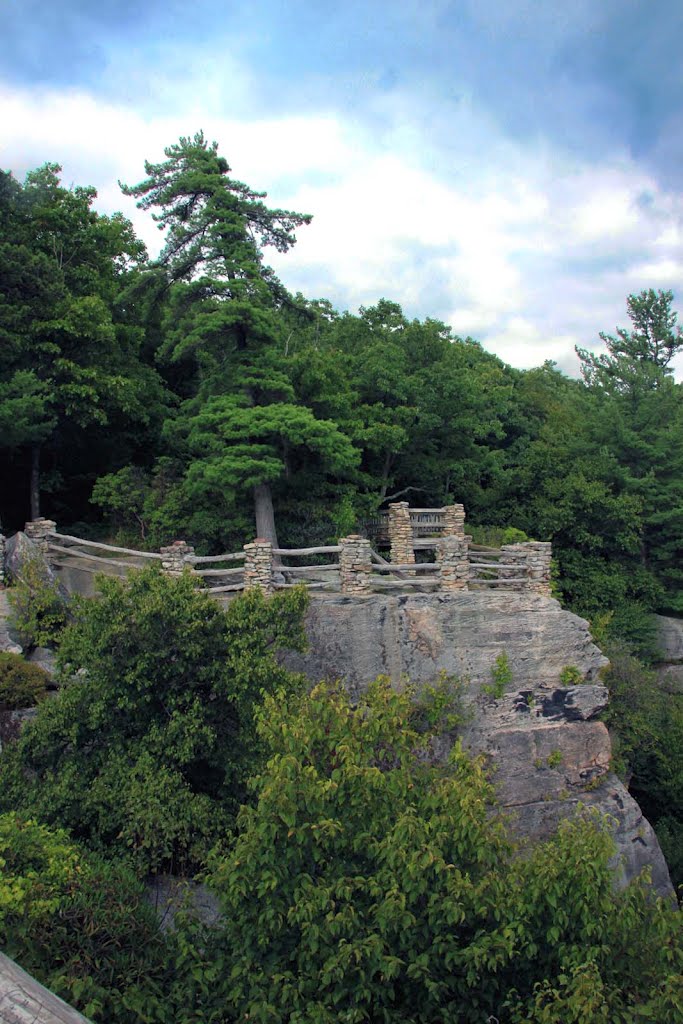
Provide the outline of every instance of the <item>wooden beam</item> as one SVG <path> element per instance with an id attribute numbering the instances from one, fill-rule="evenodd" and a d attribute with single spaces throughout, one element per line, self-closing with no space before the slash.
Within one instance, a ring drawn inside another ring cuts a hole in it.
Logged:
<path id="1" fill-rule="evenodd" d="M 0 953 L 0 1021 L 4 1024 L 92 1024 L 88 1019 L 43 986 L 4 954 Z"/>

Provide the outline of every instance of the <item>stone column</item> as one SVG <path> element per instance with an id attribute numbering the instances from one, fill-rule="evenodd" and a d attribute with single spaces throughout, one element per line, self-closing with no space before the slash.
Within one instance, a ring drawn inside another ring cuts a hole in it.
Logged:
<path id="1" fill-rule="evenodd" d="M 351 535 L 338 541 L 341 547 L 339 559 L 341 590 L 343 594 L 352 595 L 364 595 L 370 593 L 370 581 L 372 565 L 370 541 L 357 535 Z"/>
<path id="2" fill-rule="evenodd" d="M 274 575 L 273 571 L 274 561 L 272 546 L 270 542 L 262 538 L 257 538 L 254 542 L 244 545 L 245 558 L 244 567 L 245 588 L 257 587 L 266 595 L 272 595 L 274 588 Z"/>
<path id="3" fill-rule="evenodd" d="M 437 560 L 440 565 L 439 575 L 440 589 L 445 592 L 464 591 L 468 589 L 468 583 L 470 574 L 468 544 L 469 538 L 464 536 L 446 535 L 439 540 L 437 546 Z"/>
<path id="4" fill-rule="evenodd" d="M 397 564 L 406 564 L 415 562 L 413 543 L 413 533 L 408 502 L 397 502 L 389 504 L 389 538 L 391 547 L 390 556 L 390 562 Z"/>
<path id="5" fill-rule="evenodd" d="M 45 561 L 49 564 L 48 549 L 48 542 L 50 535 L 56 533 L 56 522 L 48 519 L 41 518 L 26 523 L 24 531 L 26 536 L 35 543 Z"/>
<path id="6" fill-rule="evenodd" d="M 461 538 L 465 536 L 465 512 L 464 505 L 460 504 L 455 504 L 442 508 L 443 536 L 456 536 Z"/>
<path id="7" fill-rule="evenodd" d="M 177 540 L 167 547 L 160 548 L 160 552 L 162 556 L 161 564 L 163 572 L 169 575 L 176 576 L 182 575 L 188 565 L 187 557 L 194 555 L 194 547 L 188 544 L 183 540 Z"/>
<path id="8" fill-rule="evenodd" d="M 529 569 L 527 552 L 524 544 L 517 544 L 501 545 L 502 556 L 499 562 L 500 569 L 499 574 L 500 579 L 517 580 L 521 582 L 512 583 L 506 590 L 520 591 L 528 589 L 528 583 Z"/>
<path id="9" fill-rule="evenodd" d="M 552 547 L 551 542 L 526 542 L 522 545 L 527 551 L 527 561 L 529 580 L 527 587 L 531 592 L 550 597 L 551 593 L 551 569 Z"/>

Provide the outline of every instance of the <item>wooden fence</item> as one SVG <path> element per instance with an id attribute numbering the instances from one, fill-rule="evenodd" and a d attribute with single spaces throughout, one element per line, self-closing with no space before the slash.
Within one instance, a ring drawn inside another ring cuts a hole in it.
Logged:
<path id="1" fill-rule="evenodd" d="M 392 539 L 390 560 L 382 556 L 368 539 L 356 534 L 342 539 L 335 545 L 322 545 L 305 548 L 276 548 L 261 538 L 245 545 L 241 551 L 205 556 L 197 555 L 191 545 L 179 540 L 157 552 L 145 552 L 59 533 L 52 520 L 37 520 L 26 525 L 26 534 L 34 540 L 69 588 L 70 570 L 124 576 L 131 570 L 155 563 L 165 572 L 175 576 L 189 570 L 200 584 L 216 597 L 258 587 L 268 594 L 303 583 L 309 590 L 358 596 L 395 590 L 426 592 L 494 589 L 503 590 L 524 590 L 550 596 L 551 544 L 538 542 L 504 545 L 499 549 L 473 543 L 464 532 L 464 507 L 452 506 L 441 509 L 409 509 L 406 502 L 392 505 L 391 518 Z M 442 537 L 432 534 L 440 517 L 442 524 Z M 419 536 L 422 531 L 431 531 L 432 536 Z"/>
<path id="2" fill-rule="evenodd" d="M 46 557 L 59 575 L 64 569 L 124 577 L 131 570 L 153 563 L 174 576 L 188 570 L 208 592 L 216 596 L 238 593 L 251 586 L 257 586 L 269 593 L 303 584 L 311 591 L 360 594 L 392 591 L 421 592 L 494 589 L 535 591 L 549 594 L 550 546 L 531 543 L 505 546 L 499 549 L 469 543 L 469 538 L 415 538 L 412 547 L 414 561 L 398 562 L 387 560 L 362 537 L 343 538 L 339 544 L 297 548 L 275 548 L 262 540 L 246 545 L 241 551 L 205 556 L 196 555 L 192 547 L 181 541 L 159 552 L 147 552 L 86 540 L 54 531 L 47 534 L 44 541 Z"/>

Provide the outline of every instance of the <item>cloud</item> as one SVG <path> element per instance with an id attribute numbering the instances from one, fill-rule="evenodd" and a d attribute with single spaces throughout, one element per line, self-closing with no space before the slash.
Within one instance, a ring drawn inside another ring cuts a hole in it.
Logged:
<path id="1" fill-rule="evenodd" d="M 493 116 L 465 97 L 435 106 L 432 94 L 374 93 L 362 119 L 332 108 L 264 117 L 246 113 L 225 117 L 211 67 L 207 64 L 195 80 L 193 69 L 175 79 L 149 71 L 150 91 L 171 89 L 173 114 L 158 114 L 156 101 L 132 109 L 126 102 L 105 100 L 84 89 L 41 89 L 1 85 L 0 163 L 21 173 L 49 159 L 63 163 L 65 182 L 97 186 L 101 210 L 123 209 L 153 251 L 161 239 L 153 222 L 117 191 L 117 178 L 132 183 L 143 178 L 143 159 L 161 160 L 164 145 L 201 127 L 218 141 L 237 178 L 268 191 L 271 204 L 314 214 L 312 226 L 300 230 L 298 246 L 286 256 L 267 255 L 289 288 L 354 309 L 385 296 L 401 303 L 409 316 L 442 318 L 460 333 L 473 335 L 511 364 L 527 368 L 553 358 L 564 369 L 577 372 L 572 346 L 598 344 L 598 332 L 625 322 L 625 296 L 646 287 L 674 287 L 683 267 L 683 200 L 624 150 L 608 150 L 596 162 L 547 145 L 543 140 L 516 141 L 503 133 Z M 223 69 L 238 97 L 248 93 L 251 73 L 234 60 Z M 203 84 L 213 80 L 213 91 L 204 99 Z"/>

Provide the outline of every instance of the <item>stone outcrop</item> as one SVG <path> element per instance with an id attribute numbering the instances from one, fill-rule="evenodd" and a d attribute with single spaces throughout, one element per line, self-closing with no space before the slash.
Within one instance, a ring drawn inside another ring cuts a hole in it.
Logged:
<path id="1" fill-rule="evenodd" d="M 575 812 L 579 804 L 595 807 L 610 816 L 618 852 L 614 863 L 624 882 L 636 876 L 646 865 L 651 868 L 654 888 L 668 896 L 672 891 L 667 869 L 653 830 L 626 789 L 610 772 L 610 741 L 606 726 L 595 718 L 609 701 L 599 672 L 608 662 L 591 639 L 587 621 L 562 609 L 554 599 L 527 592 L 498 594 L 462 591 L 449 595 L 326 597 L 312 602 L 306 620 L 311 649 L 305 654 L 287 653 L 284 661 L 313 680 L 342 678 L 353 695 L 379 674 L 388 674 L 398 686 L 409 680 L 418 687 L 432 681 L 443 671 L 462 679 L 467 722 L 462 741 L 470 753 L 486 755 L 500 802 L 522 843 L 548 838 L 561 819 Z M 500 698 L 493 697 L 492 671 L 497 657 L 505 653 L 513 677 Z M 578 669 L 585 681 L 579 685 L 562 685 L 562 669 L 570 665 Z"/>
<path id="2" fill-rule="evenodd" d="M 657 631 L 657 643 L 659 654 L 657 671 L 662 687 L 672 693 L 683 694 L 683 620 L 665 616 L 655 615 L 655 619 Z"/>
<path id="3" fill-rule="evenodd" d="M 405 676 L 417 685 L 431 681 L 443 670 L 475 684 L 491 683 L 491 669 L 498 655 L 506 653 L 517 688 L 549 682 L 556 686 L 563 667 L 574 664 L 588 681 L 594 681 L 607 660 L 592 641 L 586 621 L 562 609 L 557 601 L 530 593 L 495 593 L 470 591 L 453 594 L 348 597 L 323 594 L 311 602 L 307 620 L 311 649 L 306 655 L 292 655 L 287 658 L 314 680 L 344 678 L 352 690 L 383 673 L 398 681 Z"/>

